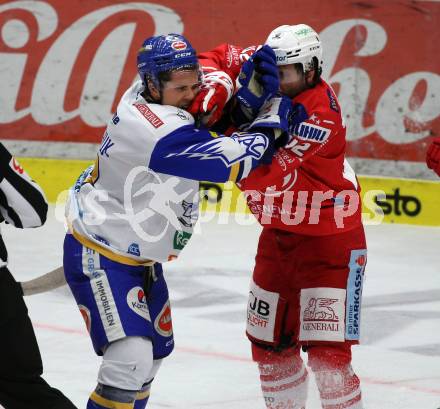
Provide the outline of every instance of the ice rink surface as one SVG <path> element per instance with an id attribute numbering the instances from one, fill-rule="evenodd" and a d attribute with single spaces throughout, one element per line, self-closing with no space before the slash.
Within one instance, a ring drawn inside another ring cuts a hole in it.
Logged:
<path id="1" fill-rule="evenodd" d="M 165 264 L 164 268 L 170 291 L 176 349 L 164 363 L 153 385 L 149 407 L 153 409 L 167 408 L 186 409 L 263 409 L 257 370 L 250 358 L 250 348 L 244 333 L 248 286 L 260 228 L 254 223 L 247 226 L 238 225 L 230 215 L 228 223 L 219 224 L 219 219 L 201 222 L 198 227 L 201 233 L 195 234 L 177 261 Z M 361 380 L 366 409 L 440 409 L 440 228 L 383 225 L 367 227 L 369 257 L 364 288 L 362 334 L 362 345 L 355 347 L 353 365 Z M 85 408 L 89 393 L 95 387 L 100 358 L 95 356 L 80 314 L 68 288 L 26 298 L 42 353 L 46 380 L 63 391 L 81 409 Z M 19 230 L 6 226 L 1 230 L 10 253 L 10 269 L 18 281 L 30 279 L 61 265 L 64 225 L 55 219 L 52 207 L 47 225 L 35 230 Z M 308 409 L 320 409 L 316 387 L 311 379 Z"/>

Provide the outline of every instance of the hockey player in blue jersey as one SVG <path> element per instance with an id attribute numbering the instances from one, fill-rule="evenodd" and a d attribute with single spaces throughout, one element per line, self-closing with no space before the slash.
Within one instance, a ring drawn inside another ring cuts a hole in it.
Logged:
<path id="1" fill-rule="evenodd" d="M 87 409 L 140 409 L 146 407 L 152 381 L 163 358 L 170 354 L 174 345 L 169 298 L 161 263 L 177 257 L 191 236 L 198 215 L 199 181 L 203 180 L 216 182 L 237 181 L 247 176 L 260 162 L 271 159 L 275 136 L 286 130 L 291 104 L 274 96 L 278 88 L 275 57 L 272 51 L 265 49 L 262 59 L 266 62 L 257 68 L 264 79 L 264 88 L 258 98 L 273 101 L 245 132 L 224 136 L 196 126 L 194 117 L 186 111 L 199 91 L 202 77 L 195 51 L 182 35 L 171 34 L 147 38 L 138 54 L 138 70 L 141 79 L 126 91 L 117 107 L 117 111 L 108 124 L 95 164 L 85 171 L 71 190 L 67 208 L 69 230 L 64 243 L 64 268 L 65 276 L 87 325 L 96 353 L 104 357 L 98 374 L 98 384 L 87 402 Z M 234 84 L 220 75 L 221 81 L 230 86 L 228 99 L 234 94 Z"/>

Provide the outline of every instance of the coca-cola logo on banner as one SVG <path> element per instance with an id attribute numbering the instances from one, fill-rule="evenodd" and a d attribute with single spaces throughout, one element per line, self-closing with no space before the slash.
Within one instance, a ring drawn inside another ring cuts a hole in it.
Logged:
<path id="1" fill-rule="evenodd" d="M 291 10 L 282 0 L 272 0 L 270 11 L 264 5 L 247 0 L 215 5 L 216 13 L 212 12 L 212 3 L 200 8 L 200 2 L 169 0 L 156 2 L 95 0 L 79 0 L 67 3 L 61 0 L 35 1 L 18 0 L 0 3 L 0 138 L 38 140 L 99 142 L 107 122 L 111 117 L 122 94 L 136 78 L 136 52 L 146 36 L 171 32 L 185 34 L 199 51 L 206 51 L 223 42 L 246 46 L 264 42 L 267 34 L 276 26 L 283 24 L 307 23 L 319 31 L 324 45 L 324 75 L 334 87 L 340 99 L 348 129 L 348 155 L 366 158 L 423 161 L 429 138 L 440 134 L 440 61 L 436 56 L 436 40 L 440 38 L 439 19 L 440 3 L 423 1 L 368 1 L 355 3 L 344 0 L 329 2 L 311 1 Z M 251 6 L 252 16 L 247 12 Z"/>

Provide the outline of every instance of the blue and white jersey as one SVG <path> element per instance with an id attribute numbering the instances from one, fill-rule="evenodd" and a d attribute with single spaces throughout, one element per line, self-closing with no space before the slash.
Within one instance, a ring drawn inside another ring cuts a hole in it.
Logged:
<path id="1" fill-rule="evenodd" d="M 243 133 L 227 137 L 210 132 L 206 129 L 196 129 L 193 116 L 182 109 L 171 106 L 149 103 L 142 96 L 142 84 L 140 80 L 125 92 L 118 106 L 116 114 L 109 122 L 94 165 L 85 171 L 71 190 L 66 213 L 70 228 L 77 239 L 83 244 L 116 261 L 133 265 L 157 261 L 162 262 L 175 258 L 191 236 L 198 215 L 199 181 L 203 180 L 216 182 L 237 181 L 247 176 L 251 169 L 255 167 L 269 145 L 269 139 L 262 133 Z"/>

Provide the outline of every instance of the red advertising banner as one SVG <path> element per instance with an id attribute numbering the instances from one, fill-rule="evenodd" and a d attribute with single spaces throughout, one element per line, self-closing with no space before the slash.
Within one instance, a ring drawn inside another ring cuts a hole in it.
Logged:
<path id="1" fill-rule="evenodd" d="M 161 0 L 157 2 L 97 0 L 46 0 L 42 1 L 7 1 L 0 4 L 0 139 L 15 139 L 49 141 L 100 142 L 106 123 L 111 117 L 119 99 L 136 77 L 136 52 L 144 38 L 156 34 L 172 32 L 185 34 L 199 51 L 205 51 L 223 42 L 244 46 L 263 43 L 271 30 L 281 24 L 307 23 L 320 32 L 324 50 L 324 75 L 333 85 L 340 98 L 348 128 L 348 155 L 361 158 L 423 161 L 427 145 L 432 136 L 440 135 L 440 62 L 437 53 L 440 30 L 440 3 L 435 1 L 413 1 L 376 0 L 354 2 L 345 0 L 323 1 L 272 0 L 268 2 L 247 0 L 224 2 L 209 0 Z"/>

